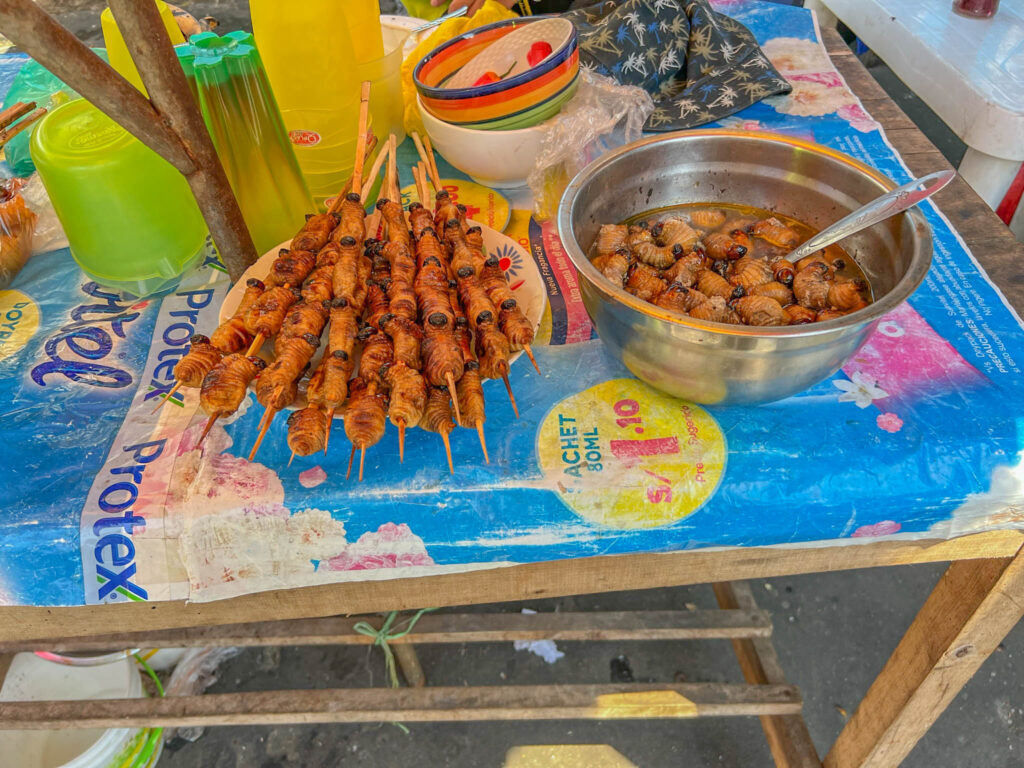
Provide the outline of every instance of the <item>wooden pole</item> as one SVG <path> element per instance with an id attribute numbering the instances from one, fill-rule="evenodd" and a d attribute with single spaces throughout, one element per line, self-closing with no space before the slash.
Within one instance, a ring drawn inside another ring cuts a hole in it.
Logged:
<path id="1" fill-rule="evenodd" d="M 761 716 L 761 722 L 776 768 L 821 768 L 821 763 L 803 717 L 798 714 L 777 716 Z M 751 685 L 787 684 L 776 652 L 769 637 L 732 637 L 732 646 L 745 679 Z M 724 610 L 758 611 L 758 607 L 747 582 L 720 582 L 712 585 L 719 606 Z"/>
<path id="2" fill-rule="evenodd" d="M 32 0 L 0 0 L 0 31 L 34 59 L 173 165 L 181 173 L 187 175 L 195 170 L 195 163 L 180 140 L 146 97 L 41 8 Z"/>
<path id="3" fill-rule="evenodd" d="M 169 38 L 155 3 L 135 0 L 110 0 L 109 5 L 153 105 L 170 126 L 195 162 L 196 170 L 185 175 L 232 281 L 237 281 L 248 267 L 255 263 L 259 256 L 210 137 L 199 109 Z"/>
<path id="4" fill-rule="evenodd" d="M 154 4 L 119 0 L 109 3 L 150 96 L 149 100 L 31 0 L 0 0 L 0 31 L 22 49 L 172 165 L 185 176 L 232 280 L 237 280 L 258 256 L 239 208 Z"/>
<path id="5" fill-rule="evenodd" d="M 997 646 L 1024 615 L 1024 548 L 1014 558 L 959 561 L 952 563 L 936 585 L 884 667 L 841 732 L 823 762 L 825 768 L 890 768 L 899 765 Z"/>

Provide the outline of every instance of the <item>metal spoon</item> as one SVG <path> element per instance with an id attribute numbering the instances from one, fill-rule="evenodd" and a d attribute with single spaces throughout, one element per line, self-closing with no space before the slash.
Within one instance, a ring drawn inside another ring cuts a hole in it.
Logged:
<path id="1" fill-rule="evenodd" d="M 817 234 L 789 253 L 785 258 L 793 263 L 851 235 L 914 206 L 941 190 L 957 175 L 954 170 L 943 170 L 926 175 L 899 187 L 873 200 Z M 932 184 L 922 190 L 917 190 L 920 185 Z"/>
<path id="2" fill-rule="evenodd" d="M 444 15 L 434 20 L 421 25 L 410 30 L 410 34 L 415 34 L 427 29 L 438 26 L 451 19 L 460 17 L 466 14 L 469 10 L 469 6 L 464 6 L 454 11 Z"/>

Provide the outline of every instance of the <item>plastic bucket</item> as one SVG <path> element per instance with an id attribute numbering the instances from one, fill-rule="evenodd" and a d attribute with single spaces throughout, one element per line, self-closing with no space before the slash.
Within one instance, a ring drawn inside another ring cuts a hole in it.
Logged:
<path id="1" fill-rule="evenodd" d="M 207 228 L 186 181 L 171 165 L 83 98 L 62 105 L 45 116 L 33 131 L 30 145 L 31 155 L 68 240 L 73 257 L 86 275 L 103 286 L 142 297 L 165 289 L 202 257 Z"/>
<path id="2" fill-rule="evenodd" d="M 124 728 L 100 729 L 73 729 L 51 730 L 0 731 L 0 753 L 3 764 L 25 768 L 150 768 L 157 763 L 162 747 L 161 730 Z M 129 658 L 101 666 L 81 667 L 50 663 L 27 652 L 14 656 L 0 692 L 0 701 L 87 700 L 143 697 L 141 679 L 133 661 Z"/>

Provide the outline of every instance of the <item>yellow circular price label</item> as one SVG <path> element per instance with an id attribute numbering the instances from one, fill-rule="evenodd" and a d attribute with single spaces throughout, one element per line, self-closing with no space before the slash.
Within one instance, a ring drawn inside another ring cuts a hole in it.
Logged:
<path id="1" fill-rule="evenodd" d="M 616 379 L 593 386 L 560 402 L 545 418 L 538 435 L 538 455 L 545 477 L 572 510 L 590 522 L 621 529 L 651 528 L 671 524 L 695 512 L 714 494 L 724 473 L 727 452 L 725 436 L 714 418 L 699 406 L 664 395 L 636 379 Z"/>
<path id="2" fill-rule="evenodd" d="M 26 294 L 16 290 L 0 290 L 0 361 L 21 350 L 38 329 L 40 316 L 38 307 L 34 300 Z"/>

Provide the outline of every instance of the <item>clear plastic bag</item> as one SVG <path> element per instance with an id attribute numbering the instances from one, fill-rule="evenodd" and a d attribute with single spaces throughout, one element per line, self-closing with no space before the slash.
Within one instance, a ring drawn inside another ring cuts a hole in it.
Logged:
<path id="1" fill-rule="evenodd" d="M 214 647 L 212 648 L 194 648 L 187 651 L 175 668 L 164 690 L 165 697 L 198 695 L 219 679 L 219 665 L 241 653 L 238 647 Z M 204 731 L 204 727 L 195 726 L 191 727 L 169 728 L 164 731 L 165 743 L 177 737 L 192 742 L 199 739 Z"/>
<path id="2" fill-rule="evenodd" d="M 48 194 L 38 174 L 34 173 L 28 179 L 21 191 L 21 195 L 31 211 L 37 215 L 35 230 L 31 244 L 31 254 L 40 254 L 68 247 L 68 242 L 66 236 L 49 198 Z"/>
<path id="3" fill-rule="evenodd" d="M 0 289 L 6 288 L 22 268 L 32 254 L 33 238 L 38 217 L 28 205 L 22 193 L 25 184 L 24 180 L 11 178 L 0 181 Z"/>
<path id="4" fill-rule="evenodd" d="M 34 60 L 30 60 L 20 69 L 4 99 L 2 107 L 7 108 L 19 102 L 34 102 L 37 107 L 44 107 L 51 111 L 58 106 L 74 99 L 79 98 L 79 94 Z M 29 153 L 29 138 L 32 131 L 23 131 L 11 139 L 4 147 L 5 159 L 16 176 L 29 176 L 35 169 Z M 96 54 L 106 62 L 107 57 L 104 49 L 92 49 Z"/>
<path id="5" fill-rule="evenodd" d="M 534 217 L 544 222 L 555 214 L 561 195 L 571 178 L 590 162 L 611 149 L 636 140 L 641 136 L 643 125 L 655 107 L 650 94 L 638 87 L 620 85 L 610 79 L 582 68 L 579 91 L 556 118 L 551 120 L 534 167 L 527 180 L 535 201 Z"/>

